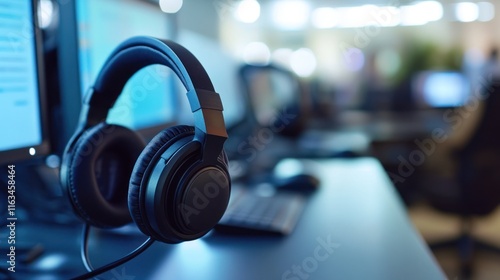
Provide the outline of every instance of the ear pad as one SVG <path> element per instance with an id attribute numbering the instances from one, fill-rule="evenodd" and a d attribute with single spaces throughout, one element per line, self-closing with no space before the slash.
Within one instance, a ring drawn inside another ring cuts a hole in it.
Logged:
<path id="1" fill-rule="evenodd" d="M 83 132 L 76 142 L 72 153 L 68 153 L 68 173 L 66 185 L 74 208 L 79 216 L 91 225 L 104 228 L 121 226 L 131 221 L 127 205 L 128 181 L 136 160 L 144 146 L 143 140 L 135 133 L 125 127 L 101 123 Z"/>
<path id="2" fill-rule="evenodd" d="M 129 194 L 128 202 L 131 215 L 138 227 L 144 234 L 151 235 L 150 228 L 148 222 L 144 220 L 142 215 L 144 211 L 141 201 L 144 194 L 146 181 L 150 174 L 155 163 L 164 151 L 181 139 L 187 137 L 193 138 L 194 134 L 194 127 L 181 125 L 168 128 L 164 130 L 154 137 L 147 145 L 138 159 L 135 165 L 130 179 Z M 228 163 L 226 154 L 222 151 L 218 159 L 219 163 L 227 170 Z"/>

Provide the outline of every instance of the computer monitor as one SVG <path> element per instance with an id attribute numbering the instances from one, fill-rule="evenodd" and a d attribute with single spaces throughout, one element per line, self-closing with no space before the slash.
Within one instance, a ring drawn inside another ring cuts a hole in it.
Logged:
<path id="1" fill-rule="evenodd" d="M 41 69 L 43 69 L 42 61 L 40 28 L 38 28 L 37 13 L 37 0 L 0 0 L 0 130 L 2 135 L 0 139 L 0 165 L 11 164 L 37 156 L 47 154 L 50 150 L 49 140 L 47 136 L 44 79 Z"/>
<path id="2" fill-rule="evenodd" d="M 248 65 L 243 68 L 242 72 L 245 85 L 250 94 L 251 104 L 257 120 L 261 125 L 268 125 L 283 108 L 298 101 L 299 84 L 295 78 L 289 73 L 276 67 L 270 66 L 260 66 Z"/>
<path id="3" fill-rule="evenodd" d="M 141 35 L 168 39 L 172 27 L 168 19 L 168 15 L 162 12 L 158 4 L 149 1 L 135 0 L 77 0 L 67 1 L 60 7 L 59 42 L 59 64 L 62 113 L 65 122 L 64 137 L 67 141 L 76 127 L 82 99 L 88 91 L 110 53 L 122 42 L 131 37 Z M 117 102 L 108 115 L 107 122 L 118 124 L 137 130 L 145 134 L 146 138 L 154 135 L 161 129 L 175 121 L 176 96 L 172 92 L 174 87 L 171 70 L 164 66 L 152 65 L 141 70 L 132 77 L 125 87 Z"/>
<path id="4" fill-rule="evenodd" d="M 412 80 L 412 96 L 416 109 L 449 108 L 463 106 L 467 101 L 471 91 L 469 82 L 465 75 L 456 71 L 425 71 L 415 74 Z"/>
<path id="5" fill-rule="evenodd" d="M 250 110 L 257 125 L 263 127 L 273 127 L 281 134 L 289 136 L 296 136 L 302 132 L 307 121 L 307 104 L 301 83 L 298 77 L 290 71 L 281 67 L 272 64 L 264 65 L 253 65 L 247 64 L 240 67 L 240 76 L 244 90 L 246 91 L 248 97 Z"/>

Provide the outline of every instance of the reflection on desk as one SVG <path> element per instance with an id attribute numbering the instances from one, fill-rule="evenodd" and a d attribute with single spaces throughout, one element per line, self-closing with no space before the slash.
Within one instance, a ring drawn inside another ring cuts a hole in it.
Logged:
<path id="1" fill-rule="evenodd" d="M 444 274 L 406 215 L 405 210 L 390 181 L 378 161 L 370 158 L 355 159 L 313 160 L 322 185 L 310 198 L 305 210 L 294 232 L 286 237 L 229 235 L 213 232 L 199 240 L 173 245 L 157 243 L 136 259 L 103 275 L 100 279 L 171 279 L 181 280 L 202 279 L 208 280 L 243 279 L 382 279 L 446 279 Z M 38 225 L 25 225 L 18 239 L 24 238 L 44 243 L 47 252 L 33 266 L 38 265 L 51 256 L 64 255 L 66 259 L 60 267 L 53 267 L 53 272 L 36 271 L 36 277 L 20 270 L 14 276 L 18 279 L 38 279 L 44 275 L 48 279 L 63 279 L 83 273 L 84 269 L 78 258 L 79 229 Z M 116 259 L 143 241 L 145 237 L 138 234 L 122 236 L 98 229 L 91 235 L 90 254 L 96 267 Z"/>

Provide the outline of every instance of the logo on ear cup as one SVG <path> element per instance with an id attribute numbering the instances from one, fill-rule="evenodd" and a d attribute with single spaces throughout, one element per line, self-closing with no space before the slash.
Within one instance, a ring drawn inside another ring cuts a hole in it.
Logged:
<path id="1" fill-rule="evenodd" d="M 227 196 L 230 190 L 228 189 L 230 185 L 227 177 L 220 170 L 214 169 L 207 172 L 209 179 L 206 183 L 203 184 L 203 187 L 194 188 L 191 190 L 193 193 L 190 202 L 190 198 L 186 198 L 187 202 L 182 203 L 178 206 L 185 224 L 189 225 L 191 221 L 190 217 L 194 215 L 199 215 L 201 211 L 205 210 L 209 205 L 211 203 L 213 203 L 215 198 L 221 199 L 219 196 Z M 196 184 L 200 182 L 192 182 L 189 184 Z M 223 201 L 223 203 L 227 203 L 227 201 Z"/>
<path id="2" fill-rule="evenodd" d="M 205 231 L 211 229 L 221 218 L 226 208 L 229 198 L 229 181 L 218 168 L 209 167 L 199 172 L 189 183 L 183 195 L 182 201 L 179 206 L 182 219 L 185 227 L 197 231 Z"/>

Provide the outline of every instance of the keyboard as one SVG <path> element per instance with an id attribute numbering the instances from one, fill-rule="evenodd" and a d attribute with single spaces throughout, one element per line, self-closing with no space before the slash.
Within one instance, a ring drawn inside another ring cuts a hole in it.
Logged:
<path id="1" fill-rule="evenodd" d="M 257 233 L 268 234 L 287 235 L 292 232 L 304 208 L 305 204 L 306 198 L 303 194 L 287 192 L 274 192 L 270 194 L 263 195 L 253 189 L 238 186 L 234 186 L 231 191 L 231 195 L 227 210 L 219 222 L 215 229 L 221 232 L 251 234 Z"/>

